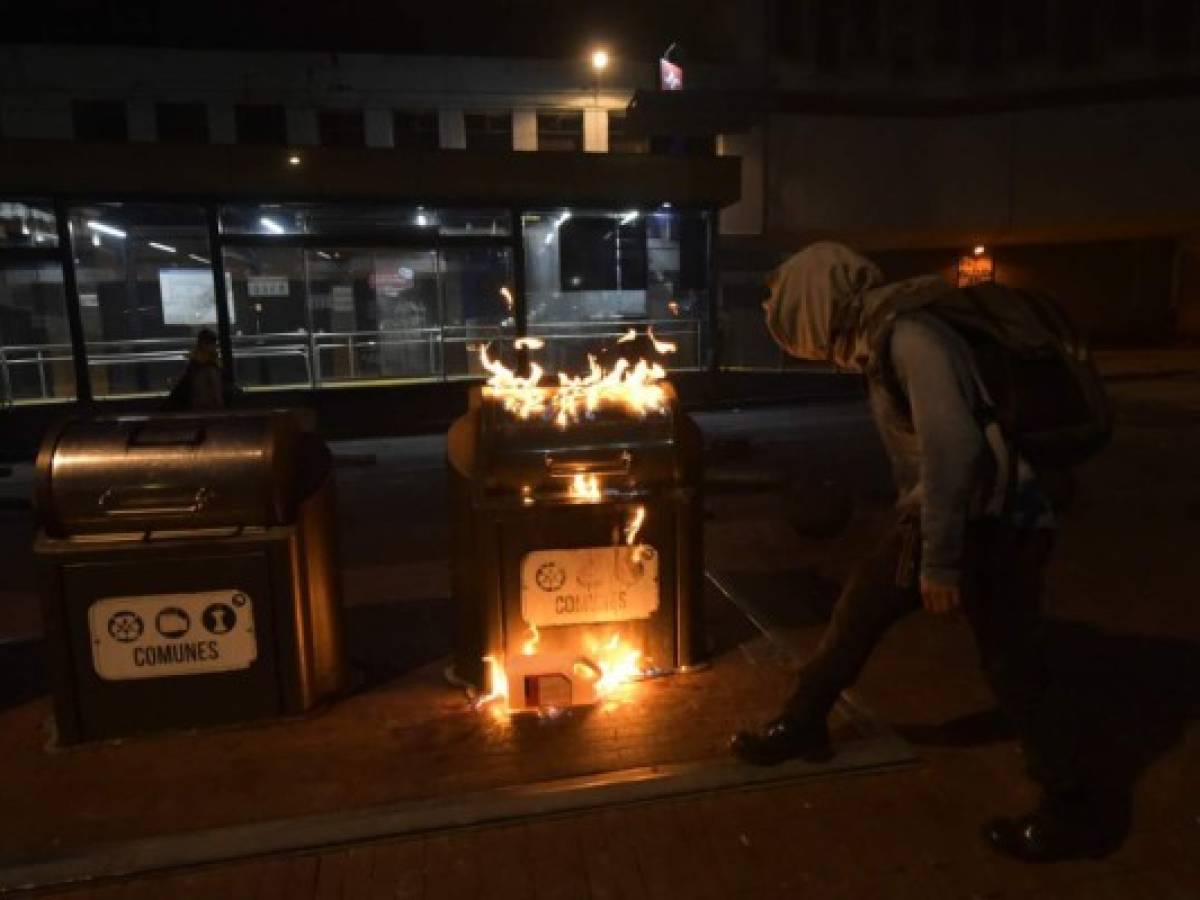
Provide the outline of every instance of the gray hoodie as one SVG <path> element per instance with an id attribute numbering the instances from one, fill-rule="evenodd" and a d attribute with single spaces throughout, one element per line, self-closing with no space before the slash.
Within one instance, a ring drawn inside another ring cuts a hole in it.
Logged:
<path id="1" fill-rule="evenodd" d="M 976 414 L 981 405 L 970 348 L 960 334 L 933 316 L 917 312 L 897 317 L 886 350 L 908 408 L 903 408 L 879 376 L 871 336 L 877 319 L 900 293 L 950 289 L 941 279 L 930 277 L 885 285 L 878 267 L 845 246 L 826 242 L 812 245 L 785 262 L 772 277 L 772 298 L 764 305 L 768 327 L 778 343 L 795 356 L 877 373 L 868 378 L 870 407 L 892 465 L 902 511 L 919 511 L 922 537 L 922 577 L 934 583 L 951 584 L 958 582 L 966 521 L 980 513 L 994 473 L 994 461 Z"/>

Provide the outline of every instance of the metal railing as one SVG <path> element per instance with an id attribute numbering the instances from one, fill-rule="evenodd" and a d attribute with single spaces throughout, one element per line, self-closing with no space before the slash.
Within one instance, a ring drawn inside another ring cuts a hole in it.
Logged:
<path id="1" fill-rule="evenodd" d="M 231 336 L 238 384 L 250 389 L 295 389 L 367 381 L 446 380 L 486 375 L 477 357 L 482 345 L 493 344 L 499 353 L 516 337 L 510 325 L 450 325 L 396 330 L 368 330 L 341 332 L 289 332 Z M 672 369 L 698 368 L 702 363 L 703 322 L 689 319 L 641 320 L 614 322 L 531 322 L 528 334 L 543 339 L 556 358 L 574 368 L 586 364 L 586 352 L 613 344 L 631 328 L 642 331 L 651 326 L 659 339 L 678 343 L 681 354 Z M 123 379 L 156 386 L 97 391 L 98 396 L 156 396 L 167 391 L 186 363 L 193 339 L 173 337 L 93 341 L 87 343 L 89 369 L 105 372 L 124 368 Z M 70 343 L 0 346 L 0 401 L 5 405 L 74 399 L 58 394 L 50 366 L 73 362 Z M 279 381 L 258 381 L 244 368 L 254 364 L 267 365 L 278 360 L 299 362 L 294 376 L 276 367 L 272 375 L 283 375 Z M 18 396 L 14 374 L 30 367 L 37 372 L 37 396 Z M 137 367 L 169 365 L 174 367 L 170 372 L 130 377 Z M 448 368 L 447 356 L 455 361 Z"/>
<path id="2" fill-rule="evenodd" d="M 73 361 L 71 345 L 66 343 L 35 345 L 13 345 L 0 347 L 0 386 L 4 392 L 0 396 L 0 402 L 6 405 L 22 402 L 41 402 L 49 400 L 72 400 L 75 395 L 73 371 L 71 381 L 71 388 L 69 396 L 61 396 L 51 389 L 46 366 L 64 363 L 71 365 Z M 13 374 L 25 371 L 27 367 L 35 368 L 38 377 L 39 393 L 35 398 L 15 397 L 16 387 Z"/>

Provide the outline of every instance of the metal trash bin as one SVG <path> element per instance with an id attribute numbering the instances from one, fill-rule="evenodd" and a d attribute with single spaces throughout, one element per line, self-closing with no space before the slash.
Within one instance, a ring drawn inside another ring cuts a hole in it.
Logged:
<path id="1" fill-rule="evenodd" d="M 341 634 L 339 573 L 336 557 L 332 466 L 328 447 L 291 412 L 268 412 L 93 418 L 69 421 L 46 436 L 37 459 L 36 489 L 39 530 L 35 545 L 59 740 L 63 745 L 168 729 L 192 728 L 301 713 L 342 688 L 346 676 Z"/>
<path id="2" fill-rule="evenodd" d="M 457 609 L 457 641 L 453 676 L 487 694 L 495 695 L 500 667 L 510 710 L 592 703 L 596 698 L 585 683 L 596 646 L 619 640 L 659 674 L 692 667 L 703 657 L 700 599 L 702 586 L 701 441 L 697 425 L 682 411 L 674 391 L 666 383 L 664 408 L 640 416 L 611 408 L 601 409 L 565 429 L 545 417 L 521 418 L 479 388 L 472 391 L 468 412 L 450 428 L 447 451 L 452 503 L 452 589 Z"/>

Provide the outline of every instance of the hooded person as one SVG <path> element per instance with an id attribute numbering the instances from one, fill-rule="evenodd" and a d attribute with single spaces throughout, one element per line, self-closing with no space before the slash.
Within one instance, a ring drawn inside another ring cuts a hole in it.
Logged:
<path id="1" fill-rule="evenodd" d="M 759 731 L 740 731 L 730 740 L 733 753 L 745 762 L 769 766 L 797 756 L 814 762 L 832 755 L 826 720 L 840 693 L 854 683 L 880 639 L 894 622 L 918 608 L 943 615 L 962 608 L 975 636 L 985 675 L 1001 706 L 1016 728 L 1045 800 L 1033 813 L 1017 818 L 997 818 L 985 826 L 984 836 L 996 849 L 1022 859 L 1041 860 L 1093 854 L 1111 838 L 1097 827 L 1091 794 L 1079 773 L 1077 741 L 1070 700 L 1047 675 L 1039 644 L 1042 583 L 1052 541 L 1052 516 L 1030 468 L 1016 460 L 1014 489 L 996 475 L 1012 462 L 987 415 L 991 404 L 965 337 L 927 308 L 930 296 L 955 290 L 936 274 L 888 284 L 877 266 L 848 247 L 824 241 L 805 248 L 777 268 L 768 279 L 769 299 L 763 304 L 767 328 L 778 344 L 794 356 L 865 373 L 871 412 L 891 462 L 898 495 L 896 524 L 876 551 L 860 562 L 845 584 L 819 646 L 800 671 L 794 692 L 779 716 Z"/>

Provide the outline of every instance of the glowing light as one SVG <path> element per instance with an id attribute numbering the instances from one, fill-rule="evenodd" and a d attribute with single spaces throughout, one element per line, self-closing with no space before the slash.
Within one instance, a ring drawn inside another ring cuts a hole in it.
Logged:
<path id="1" fill-rule="evenodd" d="M 627 212 L 620 218 L 619 225 L 623 226 L 629 224 L 638 218 L 640 214 L 638 210 L 632 210 Z"/>
<path id="2" fill-rule="evenodd" d="M 196 254 L 188 254 L 188 257 L 193 260 L 202 264 L 208 265 L 211 264 L 210 260 Z"/>
<path id="3" fill-rule="evenodd" d="M 585 415 L 593 415 L 603 406 L 618 406 L 633 415 L 643 417 L 651 412 L 664 412 L 666 408 L 666 391 L 660 383 L 667 374 L 661 365 L 640 360 L 632 367 L 627 359 L 619 359 L 609 371 L 604 370 L 593 355 L 588 357 L 589 371 L 587 375 L 572 376 L 559 372 L 557 388 L 541 386 L 544 369 L 532 363 L 529 376 L 521 377 L 498 361 L 491 360 L 486 344 L 480 351 L 481 366 L 492 375 L 484 388 L 484 395 L 499 400 L 507 411 L 525 420 L 536 415 L 553 416 L 556 426 L 565 429 Z"/>
<path id="4" fill-rule="evenodd" d="M 547 235 L 544 243 L 548 245 L 552 243 L 557 235 L 558 231 L 565 222 L 571 218 L 572 214 L 569 210 L 562 212 L 554 223 Z"/>
<path id="5" fill-rule="evenodd" d="M 111 236 L 119 238 L 125 238 L 128 234 L 120 229 L 94 220 L 86 222 L 88 228 L 94 231 Z"/>
<path id="6" fill-rule="evenodd" d="M 645 520 L 646 514 L 645 506 L 639 505 L 636 508 L 633 516 L 625 528 L 625 541 L 628 546 L 633 546 L 636 539 Z"/>
<path id="7" fill-rule="evenodd" d="M 982 245 L 975 246 L 973 251 L 975 256 L 983 256 L 986 252 L 986 246 Z"/>
<path id="8" fill-rule="evenodd" d="M 569 494 L 572 498 L 589 502 L 599 502 L 602 498 L 602 492 L 598 475 L 592 474 L 576 473 L 572 479 Z"/>
<path id="9" fill-rule="evenodd" d="M 652 343 L 656 352 L 661 354 L 674 353 L 677 349 L 676 343 L 667 341 L 659 340 L 653 333 L 652 328 L 647 328 L 647 335 Z"/>
<path id="10" fill-rule="evenodd" d="M 609 53 L 604 49 L 597 49 L 592 53 L 591 60 L 592 66 L 595 71 L 601 72 L 606 69 L 609 63 Z"/>
<path id="11" fill-rule="evenodd" d="M 524 337 L 516 339 L 514 343 L 515 348 L 519 350 L 533 350 L 542 349 L 545 345 L 544 339 L 533 337 Z"/>
<path id="12" fill-rule="evenodd" d="M 513 312 L 515 305 L 514 298 L 510 289 L 506 286 L 501 286 L 499 292 L 502 296 L 509 312 Z"/>
<path id="13" fill-rule="evenodd" d="M 301 164 L 302 160 L 299 155 L 294 154 L 289 156 L 287 161 L 289 165 L 293 166 L 298 166 Z"/>
<path id="14" fill-rule="evenodd" d="M 528 634 L 522 646 L 522 654 L 526 656 L 532 656 L 537 652 L 537 648 L 540 641 L 540 634 L 536 625 L 530 624 L 528 627 Z"/>
<path id="15" fill-rule="evenodd" d="M 593 687 L 600 698 L 611 694 L 623 685 L 642 678 L 644 674 L 642 651 L 622 641 L 620 633 L 614 633 L 605 643 L 593 642 L 588 649 L 591 659 L 599 670 L 600 676 Z"/>
<path id="16" fill-rule="evenodd" d="M 177 248 L 157 242 L 151 241 L 148 242 L 148 246 L 165 253 L 174 254 L 177 252 Z"/>
<path id="17" fill-rule="evenodd" d="M 284 234 L 286 230 L 281 225 L 271 218 L 263 216 L 265 217 L 260 217 L 260 224 L 268 231 L 274 234 Z"/>
<path id="18" fill-rule="evenodd" d="M 488 664 L 488 673 L 489 691 L 475 699 L 474 708 L 479 709 L 492 704 L 497 704 L 499 708 L 506 707 L 509 695 L 509 688 L 507 674 L 503 665 L 497 657 L 489 655 L 483 657 L 483 661 Z"/>
<path id="19" fill-rule="evenodd" d="M 629 328 L 617 341 L 618 344 L 633 341 L 637 339 L 637 333 L 635 329 Z"/>

